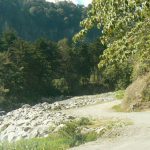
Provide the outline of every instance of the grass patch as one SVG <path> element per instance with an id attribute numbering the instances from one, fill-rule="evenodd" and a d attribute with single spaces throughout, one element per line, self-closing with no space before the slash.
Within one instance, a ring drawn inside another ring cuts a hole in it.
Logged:
<path id="1" fill-rule="evenodd" d="M 115 111 L 118 112 L 123 112 L 123 109 L 121 108 L 121 104 L 117 105 L 115 105 L 111 108 Z"/>
<path id="2" fill-rule="evenodd" d="M 125 91 L 124 90 L 120 90 L 116 92 L 115 91 L 115 96 L 118 100 L 122 100 L 124 97 Z"/>
<path id="3" fill-rule="evenodd" d="M 120 120 L 112 120 L 108 119 L 96 120 L 90 120 L 87 118 L 82 118 L 80 119 L 71 121 L 66 123 L 64 127 L 60 129 L 57 133 L 53 133 L 47 137 L 45 138 L 37 138 L 25 140 L 21 140 L 13 143 L 9 143 L 5 142 L 0 144 L 0 150 L 65 150 L 71 147 L 77 146 L 86 143 L 86 142 L 93 141 L 100 137 L 110 137 L 118 135 L 118 129 L 123 129 L 121 128 L 125 126 L 129 124 L 128 123 Z"/>
<path id="4" fill-rule="evenodd" d="M 124 127 L 129 126 L 127 125 L 132 125 L 132 122 L 129 120 L 113 119 L 104 119 L 100 120 L 96 120 L 92 121 L 95 122 L 91 125 L 89 125 L 91 129 L 92 128 L 98 129 L 97 131 L 98 137 L 113 138 L 119 135 L 120 135 L 120 134 Z"/>
<path id="5" fill-rule="evenodd" d="M 92 130 L 90 132 L 82 133 L 82 129 L 94 123 L 88 119 L 89 118 L 82 118 L 78 120 L 75 120 L 71 122 L 66 123 L 66 124 L 59 132 L 59 134 L 63 136 L 64 137 L 65 137 L 70 141 L 69 146 L 70 147 L 72 147 L 80 145 L 89 141 L 92 141 L 97 139 L 98 135 Z"/>
<path id="6" fill-rule="evenodd" d="M 13 143 L 6 143 L 6 142 L 0 145 L 0 150 L 60 150 L 58 149 L 63 150 L 67 150 L 65 149 L 69 148 L 69 142 L 67 138 L 62 137 L 58 134 L 53 134 L 53 135 L 46 138 L 38 138 L 26 140 L 21 140 L 17 142 Z"/>

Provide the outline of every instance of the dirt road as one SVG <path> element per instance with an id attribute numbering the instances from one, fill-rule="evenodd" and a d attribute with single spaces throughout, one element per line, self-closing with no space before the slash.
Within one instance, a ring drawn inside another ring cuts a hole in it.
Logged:
<path id="1" fill-rule="evenodd" d="M 113 118 L 126 119 L 130 119 L 133 123 L 134 124 L 128 127 L 127 127 L 121 136 L 118 137 L 114 139 L 99 139 L 96 141 L 85 144 L 75 148 L 70 149 L 73 150 L 150 150 L 150 111 L 144 112 L 137 112 L 129 113 L 115 112 L 112 110 L 112 106 L 113 106 L 120 103 L 120 101 L 115 100 L 117 101 L 108 102 L 103 104 L 99 104 L 91 106 L 69 110 L 66 110 L 66 113 L 80 117 L 84 117 L 101 118 Z"/>

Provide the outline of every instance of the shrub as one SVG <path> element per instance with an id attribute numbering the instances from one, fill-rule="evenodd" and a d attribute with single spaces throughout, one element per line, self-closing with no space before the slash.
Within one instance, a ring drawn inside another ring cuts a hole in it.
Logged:
<path id="1" fill-rule="evenodd" d="M 91 134 L 92 136 L 92 138 L 90 138 L 90 134 L 88 133 L 86 134 L 82 134 L 81 131 L 82 128 L 79 127 L 84 126 L 92 124 L 91 123 L 89 119 L 88 118 L 84 118 L 84 117 L 78 120 L 75 120 L 71 122 L 68 122 L 65 127 L 63 127 L 59 132 L 61 136 L 62 134 L 62 136 L 67 138 L 68 140 L 69 142 L 70 140 L 70 147 L 76 146 L 82 144 L 86 142 L 84 141 L 91 139 L 92 141 L 93 137 L 97 137 L 96 132 L 95 134 L 93 133 Z"/>
<path id="2" fill-rule="evenodd" d="M 124 90 L 120 90 L 115 93 L 115 97 L 118 99 L 123 99 L 124 95 Z"/>
<path id="3" fill-rule="evenodd" d="M 93 123 L 88 119 L 89 118 L 83 117 L 80 119 L 79 120 L 77 123 L 79 126 L 90 125 Z"/>
<path id="4" fill-rule="evenodd" d="M 59 79 L 54 79 L 52 82 L 52 83 L 54 87 L 55 88 L 63 94 L 70 92 L 69 91 L 69 87 L 67 81 L 63 78 Z"/>
<path id="5" fill-rule="evenodd" d="M 9 90 L 4 88 L 3 86 L 0 86 L 0 103 L 1 103 L 6 99 L 4 98 L 7 92 L 9 92 Z"/>

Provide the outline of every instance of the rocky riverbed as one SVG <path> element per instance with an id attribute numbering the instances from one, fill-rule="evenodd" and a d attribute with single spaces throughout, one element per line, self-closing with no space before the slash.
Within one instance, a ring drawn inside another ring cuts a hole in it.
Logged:
<path id="1" fill-rule="evenodd" d="M 82 107 L 87 105 L 91 105 L 104 102 L 113 101 L 116 99 L 115 96 L 116 95 L 112 92 L 109 93 L 97 95 L 83 96 L 79 96 L 68 99 L 63 101 L 57 102 L 52 104 L 52 109 L 62 109 L 60 110 L 66 109 L 77 108 Z"/>
<path id="2" fill-rule="evenodd" d="M 63 110 L 68 109 L 82 107 L 87 105 L 91 105 L 102 102 L 115 100 L 114 95 L 114 93 L 109 93 L 105 94 L 91 96 L 87 96 L 75 97 L 62 101 L 57 102 L 50 104 L 46 102 L 37 104 L 33 106 L 31 106 L 27 104 L 24 105 L 20 108 L 7 113 L 8 114 L 4 114 L 4 112 L 0 114 L 0 141 L 16 141 L 22 139 L 27 139 L 37 137 L 45 137 L 52 132 L 58 131 L 57 130 L 61 127 L 62 127 L 64 122 L 71 121 L 69 120 L 75 119 L 75 117 L 70 115 L 66 115 L 63 111 Z"/>
<path id="3" fill-rule="evenodd" d="M 23 138 L 24 139 L 38 137 L 44 137 L 51 133 L 52 131 L 56 130 L 56 128 L 64 122 L 65 122 L 75 118 L 71 116 L 69 116 L 61 112 L 53 112 L 41 107 L 30 107 L 26 105 L 26 106 L 16 110 L 8 113 L 5 115 L 0 117 L 1 124 L 0 125 L 0 140 L 2 141 L 6 140 L 11 141 L 15 141 Z"/>

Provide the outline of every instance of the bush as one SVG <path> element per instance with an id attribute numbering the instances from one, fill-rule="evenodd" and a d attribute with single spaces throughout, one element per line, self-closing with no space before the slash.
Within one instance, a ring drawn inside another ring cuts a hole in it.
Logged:
<path id="1" fill-rule="evenodd" d="M 52 82 L 53 85 L 55 89 L 56 89 L 62 94 L 70 93 L 69 92 L 69 87 L 67 81 L 63 78 L 59 79 L 54 79 Z"/>
<path id="2" fill-rule="evenodd" d="M 123 99 L 124 97 L 124 90 L 120 90 L 115 93 L 115 97 L 118 99 Z"/>
<path id="3" fill-rule="evenodd" d="M 119 66 L 115 65 L 112 65 L 112 64 L 108 66 L 104 69 L 102 71 L 102 76 L 104 83 L 108 85 L 109 88 L 118 90 L 122 90 L 128 87 L 128 86 L 131 82 L 130 77 L 132 73 L 132 68 L 131 64 L 125 63 L 120 64 Z"/>
<path id="4" fill-rule="evenodd" d="M 89 118 L 83 117 L 78 121 L 77 122 L 77 123 L 79 126 L 90 125 L 93 123 L 88 119 Z"/>
<path id="5" fill-rule="evenodd" d="M 90 138 L 90 134 L 89 133 L 85 134 L 82 134 L 81 131 L 82 127 L 81 129 L 82 126 L 90 125 L 91 123 L 89 119 L 87 118 L 81 118 L 81 119 L 70 122 L 67 123 L 65 127 L 63 127 L 59 132 L 61 136 L 62 134 L 62 136 L 67 138 L 68 140 L 69 142 L 70 140 L 70 147 L 76 146 L 82 144 L 86 142 L 86 140 L 90 140 L 90 141 L 94 138 L 92 137 L 96 137 L 97 139 L 97 137 L 96 133 L 91 132 L 93 133 L 91 133 L 92 138 Z"/>
<path id="6" fill-rule="evenodd" d="M 126 111 L 135 111 L 143 109 L 150 108 L 150 73 L 147 73 L 147 74 L 141 77 L 140 77 L 135 81 L 126 89 L 125 96 L 124 100 L 122 104 L 122 108 Z"/>

